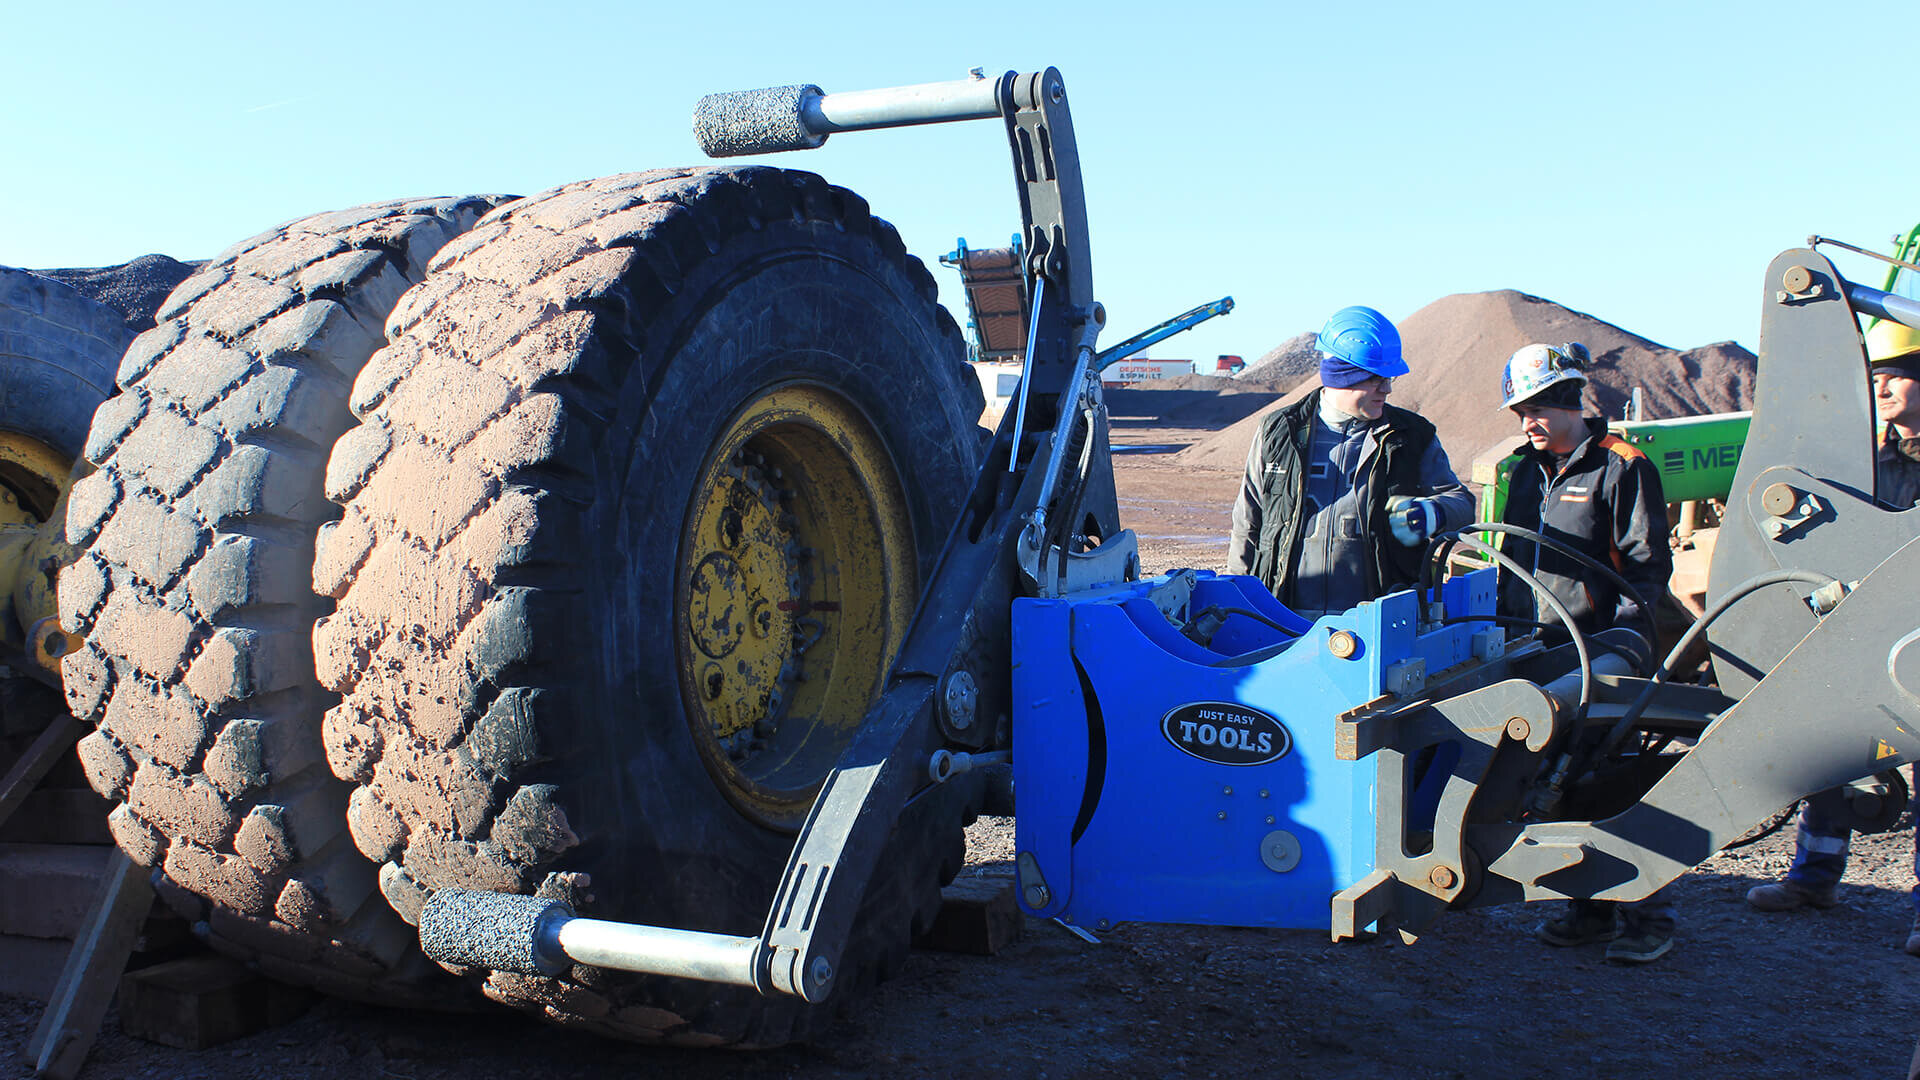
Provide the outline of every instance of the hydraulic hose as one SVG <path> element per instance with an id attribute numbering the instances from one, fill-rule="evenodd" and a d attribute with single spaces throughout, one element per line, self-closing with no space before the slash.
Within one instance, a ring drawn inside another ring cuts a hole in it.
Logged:
<path id="1" fill-rule="evenodd" d="M 1250 609 L 1238 607 L 1226 607 L 1219 605 L 1211 605 L 1193 616 L 1195 621 L 1209 614 L 1217 615 L 1223 617 L 1235 615 L 1242 616 L 1263 624 L 1289 637 L 1298 637 L 1297 633 L 1289 629 L 1273 619 Z"/>
<path id="2" fill-rule="evenodd" d="M 1823 586 L 1834 584 L 1837 580 L 1830 575 L 1806 569 L 1780 569 L 1755 575 L 1737 584 L 1704 612 L 1685 632 L 1639 694 L 1609 730 L 1605 738 L 1581 762 L 1582 771 L 1598 755 L 1609 754 L 1646 709 L 1682 654 L 1707 627 L 1736 603 L 1760 589 L 1773 585 L 1794 582 Z"/>
<path id="3" fill-rule="evenodd" d="M 1658 629 L 1655 610 L 1644 595 L 1613 568 L 1559 540 L 1527 528 L 1501 523 L 1481 522 L 1464 526 L 1441 535 L 1447 537 L 1436 559 L 1432 547 L 1424 564 L 1420 592 L 1424 622 L 1427 591 L 1437 584 L 1434 575 L 1435 570 L 1451 552 L 1452 546 L 1461 533 L 1487 531 L 1508 534 L 1554 549 L 1604 576 L 1636 603 L 1648 625 L 1648 640 L 1650 645 L 1658 641 Z"/>
<path id="4" fill-rule="evenodd" d="M 1535 591 L 1539 598 L 1545 601 L 1569 634 L 1577 654 L 1580 676 L 1580 693 L 1570 729 L 1577 731 L 1584 721 L 1591 706 L 1592 694 L 1592 675 L 1591 656 L 1586 635 L 1579 629 L 1566 606 L 1540 583 L 1533 574 L 1520 567 L 1516 561 L 1488 544 L 1465 536 L 1456 536 L 1455 541 L 1481 552 L 1509 571 Z"/>

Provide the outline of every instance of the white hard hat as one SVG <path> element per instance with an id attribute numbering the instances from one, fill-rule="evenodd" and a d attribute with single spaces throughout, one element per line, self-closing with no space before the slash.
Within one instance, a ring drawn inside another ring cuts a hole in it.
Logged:
<path id="1" fill-rule="evenodd" d="M 1554 346 L 1536 343 L 1527 345 L 1513 353 L 1506 364 L 1502 381 L 1502 408 L 1510 408 L 1527 400 L 1556 384 L 1572 380 L 1583 386 L 1588 380 L 1584 370 L 1590 360 L 1590 354 L 1584 345 L 1577 343 Z"/>

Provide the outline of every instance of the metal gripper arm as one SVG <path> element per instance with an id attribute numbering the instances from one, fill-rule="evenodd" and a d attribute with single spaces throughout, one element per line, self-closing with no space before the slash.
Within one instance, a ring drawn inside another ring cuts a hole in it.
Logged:
<path id="1" fill-rule="evenodd" d="M 1021 533 L 1054 501 L 1062 532 L 1095 531 L 1104 539 L 1119 534 L 1097 378 L 1088 371 L 1103 316 L 1093 299 L 1084 194 L 1064 82 L 1057 70 L 843 95 L 796 87 L 703 98 L 694 125 L 709 153 L 737 154 L 820 145 L 831 132 L 999 116 L 1005 120 L 1017 182 L 1031 293 L 1045 298 L 1030 315 L 1031 336 L 1023 392 L 1033 431 L 1054 434 L 1025 439 L 1009 417 L 929 580 L 889 678 L 850 747 L 828 775 L 793 848 L 755 957 L 758 988 L 820 1001 L 828 993 L 858 905 L 900 814 L 911 801 L 949 797 L 929 783 L 928 759 L 955 739 L 977 748 L 993 737 L 996 717 L 1010 708 L 1009 659 L 1011 600 L 1023 590 L 1016 555 Z M 948 693 L 960 681 L 977 689 L 977 696 Z M 952 702 L 976 700 L 962 716 Z"/>
<path id="2" fill-rule="evenodd" d="M 1920 327 L 1920 302 L 1846 281 L 1827 258 L 1807 248 L 1777 255 L 1764 278 L 1755 410 L 1715 549 L 1708 597 L 1716 604 L 1740 596 L 1738 615 L 1716 622 L 1710 632 L 1719 691 L 1739 700 L 1718 714 L 1699 739 L 1638 801 L 1605 820 L 1471 824 L 1465 834 L 1487 872 L 1475 905 L 1570 896 L 1629 900 L 1644 897 L 1792 801 L 1920 759 L 1920 634 L 1911 599 L 1920 577 L 1920 509 L 1890 507 L 1877 500 L 1872 397 L 1859 327 L 1862 313 Z M 1836 606 L 1811 601 L 1814 585 L 1782 571 L 1828 578 L 1850 586 Z"/>

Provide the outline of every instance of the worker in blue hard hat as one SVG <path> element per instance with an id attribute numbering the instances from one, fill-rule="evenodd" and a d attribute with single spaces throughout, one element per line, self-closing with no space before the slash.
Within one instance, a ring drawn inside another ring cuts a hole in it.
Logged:
<path id="1" fill-rule="evenodd" d="M 1433 425 L 1415 413 L 1386 403 L 1395 378 L 1408 373 L 1398 331 L 1382 313 L 1357 305 L 1336 311 L 1318 337 L 1320 388 L 1264 417 L 1250 448 L 1245 476 L 1234 508 L 1228 572 L 1256 575 L 1284 604 L 1309 617 L 1340 611 L 1418 582 L 1425 541 L 1435 533 L 1471 522 L 1472 498 L 1454 474 Z"/>
<path id="2" fill-rule="evenodd" d="M 1875 499 L 1890 508 L 1905 509 L 1920 505 L 1920 331 L 1883 319 L 1870 329 L 1865 338 L 1876 413 L 1887 428 L 1876 453 Z M 1782 881 L 1755 886 L 1746 893 L 1747 902 L 1757 910 L 1768 912 L 1831 908 L 1839 904 L 1838 885 L 1848 862 L 1851 828 L 1843 791 L 1826 791 L 1804 801 L 1798 821 L 1793 862 Z M 1904 952 L 1920 958 L 1920 822 L 1915 821 L 1915 884 L 1911 893 L 1914 909 L 1912 928 L 1904 942 Z"/>
<path id="3" fill-rule="evenodd" d="M 1549 538 L 1544 544 L 1513 534 L 1502 538 L 1504 552 L 1533 576 L 1533 584 L 1504 569 L 1499 581 L 1499 611 L 1506 617 L 1537 622 L 1553 619 L 1550 607 L 1535 595 L 1536 586 L 1556 599 L 1584 635 L 1620 625 L 1654 637 L 1647 608 L 1665 594 L 1672 571 L 1664 493 L 1657 470 L 1641 451 L 1609 432 L 1604 418 L 1584 416 L 1582 400 L 1591 355 L 1583 344 L 1526 344 L 1511 355 L 1502 374 L 1502 405 L 1513 412 L 1525 440 L 1503 466 L 1510 466 L 1509 494 L 1501 520 Z M 1676 920 L 1672 901 L 1662 891 L 1630 904 L 1588 899 L 1569 900 L 1563 915 L 1539 925 L 1536 937 L 1562 948 L 1607 941 L 1606 960 L 1639 965 L 1657 960 L 1672 949 Z M 1579 559 L 1579 555 L 1616 569 L 1627 590 Z M 1566 630 L 1548 625 L 1545 632 L 1566 641 Z"/>

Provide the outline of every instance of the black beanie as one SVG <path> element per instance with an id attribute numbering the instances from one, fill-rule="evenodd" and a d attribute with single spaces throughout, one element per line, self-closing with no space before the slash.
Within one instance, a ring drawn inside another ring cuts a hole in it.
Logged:
<path id="1" fill-rule="evenodd" d="M 1582 408 L 1582 392 L 1586 380 L 1575 378 L 1567 378 L 1551 384 L 1517 404 L 1577 410 Z"/>

